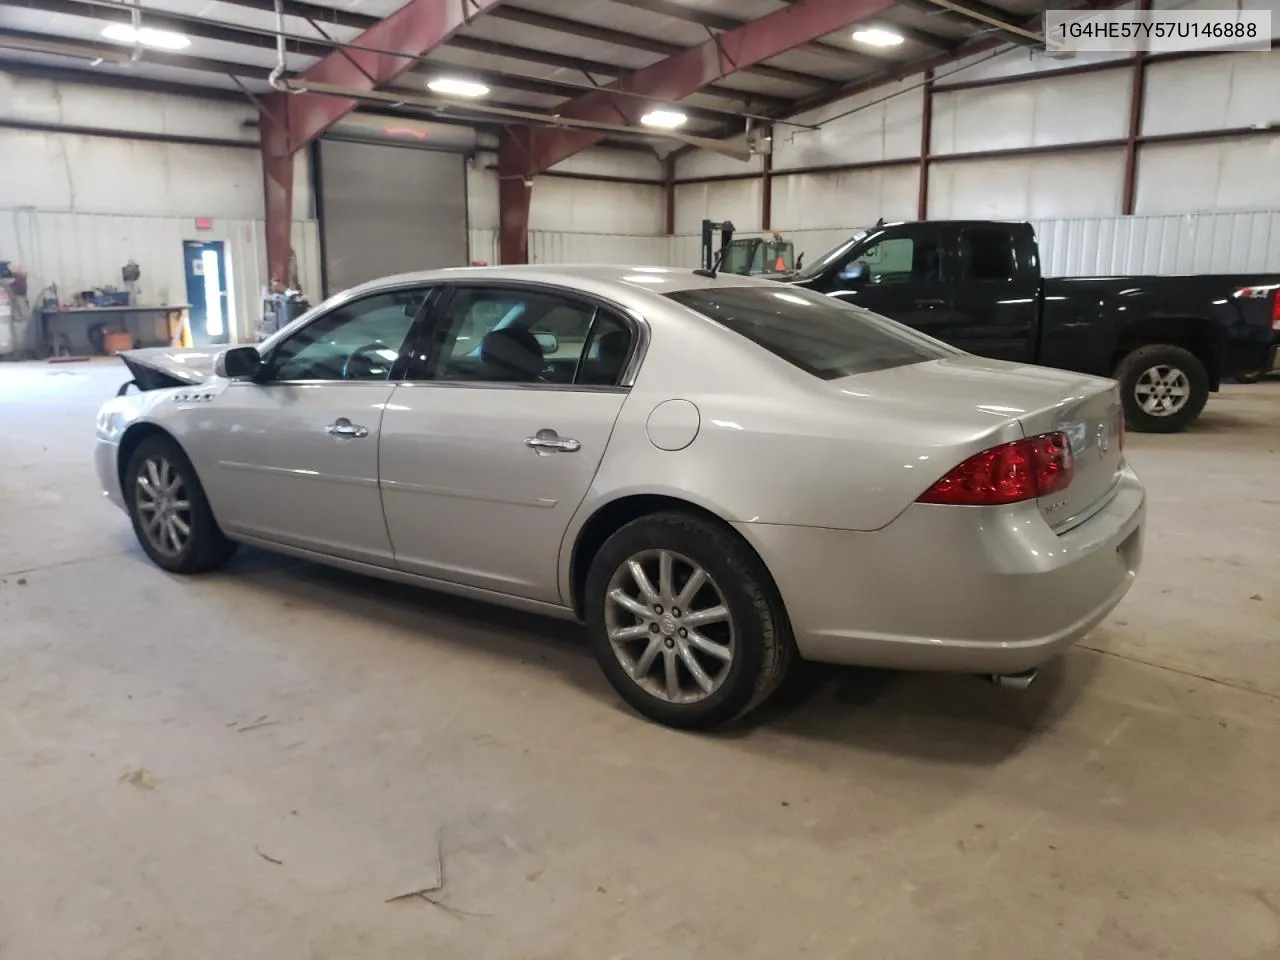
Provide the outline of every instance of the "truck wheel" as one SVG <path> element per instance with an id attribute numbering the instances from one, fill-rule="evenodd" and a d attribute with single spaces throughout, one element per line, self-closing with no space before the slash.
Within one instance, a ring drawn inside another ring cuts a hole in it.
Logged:
<path id="1" fill-rule="evenodd" d="M 1232 379 L 1239 384 L 1252 384 L 1257 382 L 1268 372 L 1263 367 L 1256 370 L 1245 372 L 1238 372 L 1232 375 Z"/>
<path id="2" fill-rule="evenodd" d="M 1120 384 L 1127 426 L 1136 432 L 1171 433 L 1182 431 L 1200 415 L 1208 399 L 1209 391 L 1208 375 L 1203 363 L 1191 352 L 1181 347 L 1164 344 L 1152 344 L 1135 349 L 1124 357 L 1117 366 L 1114 376 Z"/>

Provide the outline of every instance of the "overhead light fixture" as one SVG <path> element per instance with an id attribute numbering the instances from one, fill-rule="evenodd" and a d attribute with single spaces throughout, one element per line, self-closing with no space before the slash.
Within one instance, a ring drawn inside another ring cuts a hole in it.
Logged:
<path id="1" fill-rule="evenodd" d="M 113 23 L 102 29 L 102 36 L 110 40 L 127 44 L 135 44 L 158 49 L 174 51 L 182 50 L 190 46 L 191 41 L 187 36 L 173 31 L 143 27 L 135 29 L 131 24 Z"/>
<path id="2" fill-rule="evenodd" d="M 851 38 L 857 42 L 870 46 L 881 47 L 888 47 L 900 45 L 904 42 L 903 36 L 892 30 L 876 27 L 869 27 L 855 30 Z"/>
<path id="3" fill-rule="evenodd" d="M 676 110 L 654 109 L 645 114 L 640 120 L 643 125 L 665 129 L 674 129 L 683 125 L 688 119 L 685 113 Z"/>
<path id="4" fill-rule="evenodd" d="M 490 88 L 482 83 L 456 78 L 446 78 L 434 79 L 428 82 L 427 86 L 429 90 L 439 94 L 472 98 L 482 97 L 490 93 Z"/>

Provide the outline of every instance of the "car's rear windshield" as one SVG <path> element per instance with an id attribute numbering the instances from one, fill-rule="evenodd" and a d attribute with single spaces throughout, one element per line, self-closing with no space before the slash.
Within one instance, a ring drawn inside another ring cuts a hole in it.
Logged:
<path id="1" fill-rule="evenodd" d="M 814 376 L 828 380 L 936 359 L 954 351 L 901 325 L 870 312 L 802 288 L 779 285 L 776 290 L 769 286 L 718 286 L 670 292 L 667 297 L 719 323 Z"/>

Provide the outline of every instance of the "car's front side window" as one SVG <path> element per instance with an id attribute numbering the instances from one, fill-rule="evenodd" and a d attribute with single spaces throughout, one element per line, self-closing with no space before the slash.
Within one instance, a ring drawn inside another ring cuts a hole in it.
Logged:
<path id="1" fill-rule="evenodd" d="M 419 287 L 383 292 L 348 302 L 317 318 L 279 344 L 272 352 L 269 362 L 270 379 L 274 381 L 331 380 L 375 381 L 388 379 L 411 327 L 430 290 Z"/>
<path id="2" fill-rule="evenodd" d="M 457 289 L 435 325 L 427 364 L 411 364 L 409 379 L 486 383 L 615 385 L 620 377 L 631 345 L 631 332 L 624 322 L 592 303 L 546 290 L 463 287 Z"/>

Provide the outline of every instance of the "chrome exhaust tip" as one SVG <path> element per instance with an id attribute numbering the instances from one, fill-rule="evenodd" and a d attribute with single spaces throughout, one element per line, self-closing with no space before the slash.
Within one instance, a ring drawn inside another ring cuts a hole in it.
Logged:
<path id="1" fill-rule="evenodd" d="M 1013 674 L 998 674 L 988 675 L 987 679 L 994 684 L 1001 687 L 1022 690 L 1028 689 L 1038 676 L 1038 670 L 1033 668 L 1029 670 Z"/>

